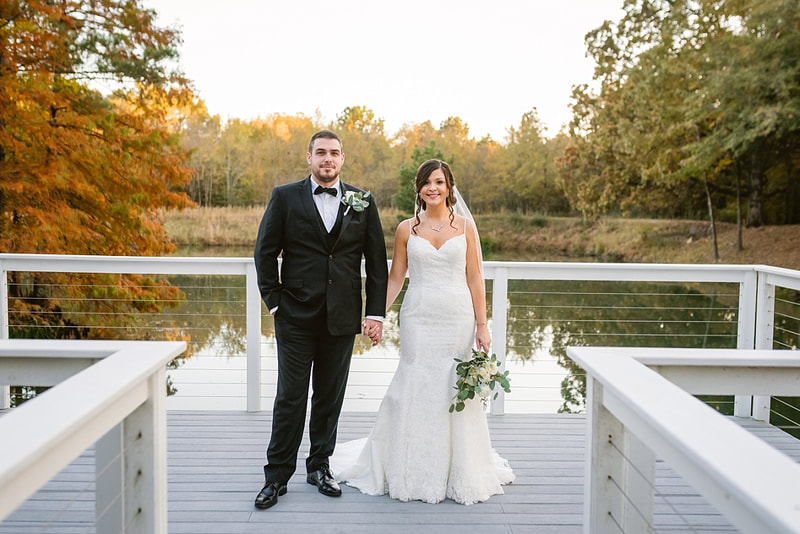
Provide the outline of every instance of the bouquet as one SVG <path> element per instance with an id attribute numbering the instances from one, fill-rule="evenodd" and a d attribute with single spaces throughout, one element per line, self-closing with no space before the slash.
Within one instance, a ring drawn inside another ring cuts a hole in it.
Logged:
<path id="1" fill-rule="evenodd" d="M 495 354 L 488 355 L 484 352 L 472 349 L 472 359 L 465 361 L 455 358 L 458 363 L 456 367 L 457 380 L 454 388 L 457 392 L 449 409 L 450 414 L 454 411 L 459 412 L 463 410 L 467 399 L 473 399 L 477 394 L 485 404 L 490 394 L 494 391 L 494 399 L 499 393 L 495 388 L 510 392 L 510 387 L 508 375 L 509 371 L 500 374 L 498 367 L 500 363 Z"/>

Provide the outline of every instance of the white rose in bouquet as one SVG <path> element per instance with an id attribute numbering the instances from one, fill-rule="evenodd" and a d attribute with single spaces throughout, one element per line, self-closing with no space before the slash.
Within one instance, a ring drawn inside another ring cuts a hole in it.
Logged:
<path id="1" fill-rule="evenodd" d="M 488 368 L 484 367 L 481 367 L 478 372 L 478 376 L 479 376 L 481 382 L 485 382 L 490 379 L 491 374 Z"/>

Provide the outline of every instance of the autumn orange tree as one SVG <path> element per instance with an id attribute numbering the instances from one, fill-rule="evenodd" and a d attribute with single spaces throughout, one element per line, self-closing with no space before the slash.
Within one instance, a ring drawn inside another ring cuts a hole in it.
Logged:
<path id="1" fill-rule="evenodd" d="M 188 180 L 188 171 L 183 165 L 186 155 L 174 130 L 168 127 L 169 113 L 179 102 L 193 99 L 188 83 L 173 66 L 179 37 L 175 31 L 156 27 L 154 11 L 143 8 L 139 1 L 87 0 L 0 0 L 0 248 L 3 252 L 123 255 L 162 255 L 172 247 L 159 219 L 159 209 L 185 206 L 190 201 L 180 190 Z M 91 276 L 73 277 L 41 273 L 13 273 L 8 290 L 17 326 L 12 335 L 31 337 L 110 337 L 109 329 L 119 323 L 121 315 L 157 311 L 165 300 L 175 301 L 180 295 L 175 288 L 144 276 L 107 277 Z M 85 285 L 92 285 L 92 299 L 79 313 L 89 313 L 97 323 L 94 329 L 78 328 L 73 316 L 79 312 L 69 299 Z"/>

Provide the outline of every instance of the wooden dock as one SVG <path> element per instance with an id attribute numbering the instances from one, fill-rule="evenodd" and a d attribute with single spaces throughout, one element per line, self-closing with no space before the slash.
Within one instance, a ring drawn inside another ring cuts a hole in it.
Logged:
<path id="1" fill-rule="evenodd" d="M 488 417 L 493 443 L 499 454 L 508 459 L 518 477 L 513 484 L 505 487 L 505 494 L 492 497 L 488 502 L 465 506 L 448 501 L 434 505 L 418 502 L 403 503 L 389 498 L 364 495 L 344 485 L 342 498 L 327 498 L 305 482 L 304 457 L 308 447 L 307 438 L 301 447 L 297 473 L 290 481 L 288 492 L 273 509 L 262 511 L 254 508 L 252 501 L 263 483 L 262 467 L 270 428 L 271 412 L 251 413 L 236 411 L 171 411 L 168 415 L 168 518 L 170 534 L 327 533 L 449 533 L 461 530 L 491 534 L 498 533 L 575 534 L 582 533 L 583 475 L 585 440 L 585 417 L 581 415 L 509 415 Z M 67 534 L 94 533 L 94 451 L 88 450 L 0 524 L 0 534 L 56 533 Z M 655 532 L 683 532 L 702 533 L 737 532 L 711 506 L 661 461 L 656 469 Z M 800 462 L 800 441 L 767 424 L 737 419 L 742 425 Z M 376 415 L 372 413 L 344 413 L 340 421 L 339 442 L 366 436 Z"/>

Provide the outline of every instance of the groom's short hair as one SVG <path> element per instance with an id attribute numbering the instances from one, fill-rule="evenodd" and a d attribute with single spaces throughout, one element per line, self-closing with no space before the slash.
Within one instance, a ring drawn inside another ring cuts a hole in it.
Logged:
<path id="1" fill-rule="evenodd" d="M 341 151 L 343 152 L 343 144 L 341 138 L 334 132 L 330 130 L 321 130 L 312 135 L 309 144 L 308 152 L 311 153 L 313 152 L 313 146 L 315 141 L 320 138 L 334 139 L 339 142 Z"/>

